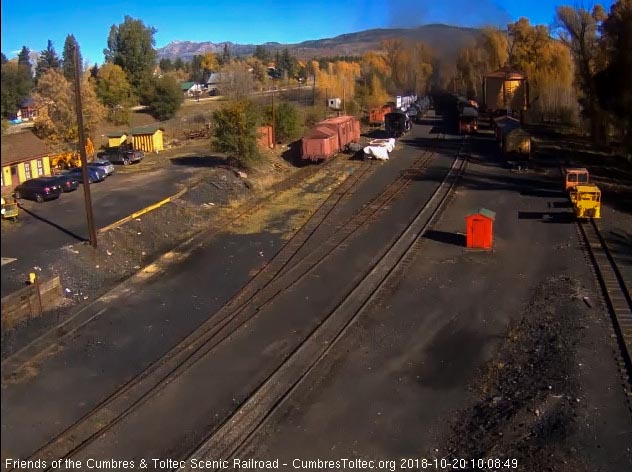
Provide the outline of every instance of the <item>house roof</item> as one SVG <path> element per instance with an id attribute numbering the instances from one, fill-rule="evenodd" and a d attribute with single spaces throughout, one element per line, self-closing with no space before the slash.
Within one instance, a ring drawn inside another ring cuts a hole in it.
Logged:
<path id="1" fill-rule="evenodd" d="M 180 84 L 180 86 L 181 90 L 185 91 L 191 89 L 196 83 L 192 81 L 188 81 L 190 82 L 184 82 Z"/>
<path id="2" fill-rule="evenodd" d="M 127 133 L 122 131 L 116 131 L 108 133 L 105 135 L 109 138 L 119 138 L 127 135 Z"/>
<path id="3" fill-rule="evenodd" d="M 129 131 L 129 134 L 133 136 L 149 134 L 153 134 L 157 131 L 159 130 L 164 131 L 164 128 L 158 125 L 147 125 L 145 126 L 141 126 L 134 128 Z"/>
<path id="4" fill-rule="evenodd" d="M 29 97 L 22 101 L 21 105 L 20 103 L 20 108 L 33 107 L 35 107 L 36 103 L 34 98 L 30 97 Z"/>
<path id="5" fill-rule="evenodd" d="M 2 137 L 1 150 L 1 162 L 2 166 L 40 158 L 53 154 L 52 150 L 41 140 L 30 131 L 8 134 Z"/>
<path id="6" fill-rule="evenodd" d="M 522 72 L 512 68 L 508 67 L 503 67 L 499 69 L 484 75 L 485 78 L 500 78 L 506 80 L 524 80 L 528 77 Z"/>
<path id="7" fill-rule="evenodd" d="M 215 72 L 210 74 L 206 82 L 206 84 L 218 84 L 224 82 L 226 78 L 224 74 L 217 72 Z"/>
<path id="8" fill-rule="evenodd" d="M 488 209 L 482 207 L 470 212 L 469 215 L 470 216 L 478 214 L 482 215 L 491 220 L 495 220 L 496 212 L 493 211 Z"/>

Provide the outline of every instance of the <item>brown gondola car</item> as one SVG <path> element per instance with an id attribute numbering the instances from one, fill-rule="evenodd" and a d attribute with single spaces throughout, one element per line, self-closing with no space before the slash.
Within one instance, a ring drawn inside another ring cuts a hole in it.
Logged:
<path id="1" fill-rule="evenodd" d="M 330 159 L 336 155 L 340 150 L 338 143 L 338 137 L 335 131 L 327 127 L 321 126 L 316 126 L 305 133 L 301 141 L 301 156 L 303 160 L 317 161 Z"/>
<path id="2" fill-rule="evenodd" d="M 316 126 L 329 128 L 337 134 L 338 138 L 338 146 L 340 150 L 347 150 L 350 144 L 359 141 L 360 137 L 360 128 L 358 120 L 355 117 L 347 115 L 331 118 L 317 123 Z"/>
<path id="3" fill-rule="evenodd" d="M 369 113 L 369 124 L 373 125 L 377 125 L 381 126 L 384 125 L 384 116 L 392 111 L 392 107 L 388 105 L 384 105 L 383 107 L 377 108 L 372 109 Z"/>

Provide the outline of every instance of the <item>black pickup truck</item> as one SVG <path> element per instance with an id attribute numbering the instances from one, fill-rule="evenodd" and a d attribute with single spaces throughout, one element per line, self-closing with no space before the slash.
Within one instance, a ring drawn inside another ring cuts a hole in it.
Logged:
<path id="1" fill-rule="evenodd" d="M 135 150 L 129 147 L 110 147 L 96 154 L 98 159 L 106 159 L 115 164 L 121 164 L 126 165 L 139 162 L 143 159 L 144 155 L 143 151 Z"/>

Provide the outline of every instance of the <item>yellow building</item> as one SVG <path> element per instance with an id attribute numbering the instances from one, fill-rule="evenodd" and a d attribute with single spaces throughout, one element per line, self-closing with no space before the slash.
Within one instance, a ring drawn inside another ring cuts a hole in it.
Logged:
<path id="1" fill-rule="evenodd" d="M 147 126 L 138 127 L 130 130 L 129 134 L 132 138 L 133 148 L 139 150 L 146 152 L 158 152 L 164 150 L 163 139 L 164 128 L 156 125 L 149 125 Z"/>
<path id="2" fill-rule="evenodd" d="M 108 139 L 108 147 L 117 147 L 125 143 L 127 139 L 127 133 L 119 131 L 109 133 L 106 135 Z"/>
<path id="3" fill-rule="evenodd" d="M 50 160 L 51 150 L 43 141 L 38 138 L 30 131 L 9 134 L 2 136 L 1 151 L 1 161 L 2 169 L 1 182 L 2 190 L 13 188 L 23 182 L 32 178 L 51 175 Z"/>

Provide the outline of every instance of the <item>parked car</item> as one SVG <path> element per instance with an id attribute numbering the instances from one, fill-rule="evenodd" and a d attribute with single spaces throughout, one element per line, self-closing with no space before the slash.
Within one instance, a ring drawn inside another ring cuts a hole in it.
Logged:
<path id="1" fill-rule="evenodd" d="M 79 185 L 79 177 L 75 174 L 71 174 L 66 172 L 57 175 L 53 177 L 61 187 L 63 192 L 70 192 L 77 189 Z"/>
<path id="2" fill-rule="evenodd" d="M 90 184 L 96 182 L 100 182 L 104 180 L 108 176 L 105 170 L 99 167 L 93 167 L 87 166 L 88 174 L 88 181 Z M 77 177 L 80 183 L 83 183 L 82 168 L 75 168 L 69 171 L 69 173 Z"/>
<path id="3" fill-rule="evenodd" d="M 89 167 L 96 167 L 101 168 L 105 170 L 107 175 L 108 176 L 114 173 L 114 169 L 115 170 L 113 165 L 109 160 L 105 159 L 98 159 L 88 163 Z"/>
<path id="4" fill-rule="evenodd" d="M 62 188 L 55 177 L 40 177 L 25 181 L 14 189 L 14 198 L 19 199 L 24 198 L 34 200 L 40 203 L 44 202 L 46 200 L 58 199 L 62 192 Z"/>
<path id="5" fill-rule="evenodd" d="M 140 162 L 144 157 L 144 152 L 127 147 L 112 147 L 98 153 L 97 158 L 103 160 L 107 159 L 114 164 L 120 164 L 127 165 L 133 163 Z"/>

